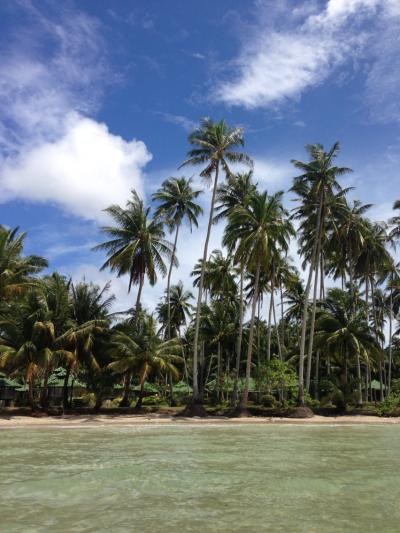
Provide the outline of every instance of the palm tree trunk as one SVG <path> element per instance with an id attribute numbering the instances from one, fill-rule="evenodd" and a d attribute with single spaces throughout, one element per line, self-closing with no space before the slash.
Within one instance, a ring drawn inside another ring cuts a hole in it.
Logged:
<path id="1" fill-rule="evenodd" d="M 50 372 L 50 368 L 47 366 L 45 370 L 43 382 L 43 387 L 41 392 L 40 403 L 42 408 L 45 409 L 48 407 L 48 380 Z"/>
<path id="2" fill-rule="evenodd" d="M 95 411 L 97 411 L 101 408 L 103 400 L 103 394 L 101 389 L 95 393 L 96 395 L 95 405 L 94 407 Z"/>
<path id="3" fill-rule="evenodd" d="M 272 303 L 273 315 L 274 325 L 276 333 L 278 348 L 278 352 L 279 358 L 282 362 L 283 359 L 282 354 L 281 342 L 280 340 L 279 329 L 277 325 L 276 314 L 276 312 L 274 300 L 274 296 L 272 293 Z"/>
<path id="4" fill-rule="evenodd" d="M 71 371 L 71 367 L 69 364 L 67 367 L 63 385 L 62 401 L 63 413 L 68 407 L 68 383 Z"/>
<path id="5" fill-rule="evenodd" d="M 28 402 L 29 406 L 31 409 L 32 411 L 34 408 L 34 403 L 33 382 L 33 378 L 31 377 L 28 382 Z"/>
<path id="6" fill-rule="evenodd" d="M 306 391 L 309 392 L 310 388 L 311 375 L 312 359 L 313 345 L 315 324 L 316 310 L 317 296 L 318 284 L 319 268 L 320 262 L 319 257 L 321 252 L 320 239 L 317 251 L 317 259 L 316 263 L 314 280 L 313 295 L 312 311 L 310 327 L 310 332 L 309 345 L 307 359 L 306 382 Z"/>
<path id="7" fill-rule="evenodd" d="M 271 285 L 270 300 L 268 319 L 268 323 L 267 344 L 267 360 L 269 363 L 271 356 L 271 349 L 272 317 L 273 304 L 274 282 L 274 270 L 272 273 Z"/>
<path id="8" fill-rule="evenodd" d="M 181 224 L 177 223 L 172 255 L 168 273 L 167 284 L 167 338 L 170 339 L 171 337 L 171 315 L 170 294 L 170 289 L 171 277 L 173 266 L 174 261 L 176 253 L 177 243 L 180 226 Z"/>
<path id="9" fill-rule="evenodd" d="M 319 398 L 319 374 L 320 354 L 320 350 L 317 350 L 316 355 L 315 369 L 314 388 L 314 396 L 317 401 Z"/>
<path id="10" fill-rule="evenodd" d="M 211 231 L 216 193 L 218 181 L 219 169 L 219 164 L 217 161 L 210 209 L 206 238 L 204 246 L 203 257 L 197 302 L 196 313 L 195 330 L 193 350 L 193 395 L 192 402 L 195 404 L 202 404 L 202 399 L 199 394 L 198 371 L 198 345 L 200 322 L 200 316 L 202 296 L 206 263 L 208 255 L 208 248 Z"/>
<path id="11" fill-rule="evenodd" d="M 233 391 L 232 398 L 232 407 L 236 405 L 237 400 L 238 396 L 238 387 L 240 364 L 241 354 L 242 348 L 243 326 L 244 305 L 243 296 L 244 270 L 242 265 L 240 275 L 240 291 L 239 330 L 237 343 L 236 350 L 236 355 L 235 378 Z"/>
<path id="12" fill-rule="evenodd" d="M 139 286 L 136 300 L 135 307 L 135 322 L 137 319 L 138 313 L 140 308 L 141 296 L 144 283 L 144 273 L 141 273 L 140 276 Z"/>
<path id="13" fill-rule="evenodd" d="M 221 381 L 221 349 L 220 342 L 218 342 L 217 345 L 217 377 L 216 382 L 217 388 L 216 386 L 217 392 L 217 401 L 220 402 L 221 398 L 221 387 L 220 389 Z"/>
<path id="14" fill-rule="evenodd" d="M 305 352 L 306 332 L 307 324 L 308 302 L 313 273 L 316 267 L 318 245 L 319 241 L 322 213 L 323 198 L 321 194 L 318 210 L 316 226 L 316 235 L 317 237 L 314 243 L 309 273 L 304 295 L 304 299 L 302 317 L 303 317 L 302 324 L 300 345 L 299 364 L 298 387 L 298 404 L 303 407 L 305 403 L 304 396 L 304 360 Z"/>
<path id="15" fill-rule="evenodd" d="M 389 396 L 391 392 L 392 366 L 392 338 L 393 334 L 392 329 L 393 313 L 392 315 L 393 299 L 393 274 L 391 274 L 390 283 L 390 288 L 389 311 L 389 354 L 388 375 L 387 396 Z"/>
<path id="16" fill-rule="evenodd" d="M 281 319 L 282 339 L 282 349 L 285 350 L 285 330 L 284 313 L 283 294 L 282 282 L 280 282 L 280 299 L 281 315 Z"/>
<path id="17" fill-rule="evenodd" d="M 171 407 L 175 406 L 175 403 L 173 391 L 173 382 L 171 372 L 168 372 L 168 382 L 170 394 L 170 405 Z"/>
<path id="18" fill-rule="evenodd" d="M 145 379 L 141 381 L 140 386 L 139 396 L 137 402 L 135 406 L 135 409 L 140 409 L 142 406 L 143 399 L 144 393 L 144 387 Z"/>
<path id="19" fill-rule="evenodd" d="M 258 290 L 260 274 L 261 264 L 259 260 L 256 271 L 254 291 L 251 316 L 249 336 L 248 345 L 246 367 L 245 385 L 244 388 L 241 403 L 241 410 L 243 411 L 247 410 L 249 388 L 249 384 L 251 371 L 251 367 L 252 353 L 254 334 L 254 322 L 257 304 L 258 296 Z"/>
<path id="20" fill-rule="evenodd" d="M 261 301 L 261 297 L 259 297 L 258 300 L 257 319 L 257 365 L 260 366 L 260 319 L 260 311 Z"/>
<path id="21" fill-rule="evenodd" d="M 129 398 L 130 394 L 130 390 L 132 375 L 130 371 L 126 371 L 124 375 L 124 392 L 123 397 L 119 405 L 121 407 L 128 407 L 130 403 L 130 399 Z"/>

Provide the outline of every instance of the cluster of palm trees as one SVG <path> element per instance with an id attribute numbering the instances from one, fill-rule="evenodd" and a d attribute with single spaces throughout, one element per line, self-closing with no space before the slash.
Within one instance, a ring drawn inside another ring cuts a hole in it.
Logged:
<path id="1" fill-rule="evenodd" d="M 370 206 L 348 200 L 351 189 L 341 187 L 340 178 L 352 169 L 335 165 L 340 148 L 338 142 L 327 152 L 321 144 L 306 146 L 308 161 L 291 161 L 298 173 L 289 192 L 297 207 L 287 210 L 283 190 L 273 194 L 261 190 L 253 178 L 251 157 L 241 151 L 244 144 L 243 129 L 205 118 L 189 137 L 190 150 L 182 166 L 201 165 L 200 176 L 211 183 L 211 198 L 203 252 L 193 269 L 193 288 L 197 290 L 197 298 L 180 283 L 171 284 L 173 269 L 178 266 L 180 229 L 186 224 L 194 232 L 203 211 L 199 203 L 202 190 L 196 190 L 192 178 L 168 178 L 153 195 L 150 207 L 133 191 L 124 208 L 115 204 L 106 209 L 112 224 L 101 229 L 107 240 L 94 248 L 107 254 L 102 268 L 128 278 L 128 291 L 137 288 L 135 306 L 124 315 L 109 313 L 114 298 L 107 295 L 108 287 L 100 288 L 84 281 L 75 286 L 60 275 L 42 276 L 38 273 L 48 265 L 42 258 L 22 256 L 23 234 L 3 228 L 0 235 L 0 292 L 2 297 L 0 324 L 0 367 L 24 376 L 33 402 L 34 381 L 40 378 L 45 385 L 53 366 L 62 364 L 67 370 L 66 383 L 71 372 L 79 372 L 100 403 L 105 389 L 115 380 L 123 381 L 122 405 L 129 405 L 132 382 L 140 385 L 137 406 L 141 406 L 146 380 L 168 382 L 172 404 L 174 383 L 182 379 L 193 393 L 186 413 L 201 414 L 206 397 L 218 403 L 229 401 L 231 407 L 246 412 L 256 376 L 270 376 L 279 370 L 279 392 L 268 382 L 265 391 L 304 406 L 308 401 L 326 398 L 340 406 L 350 402 L 357 405 L 390 395 L 398 386 L 399 341 L 400 277 L 393 251 L 400 236 L 400 216 L 378 223 L 367 218 Z M 167 278 L 165 294 L 152 315 L 142 307 L 142 292 L 146 280 L 152 287 L 160 276 Z M 215 223 L 224 223 L 223 250 L 209 250 L 210 233 Z M 306 282 L 287 253 L 296 237 Z M 237 172 L 237 164 L 248 166 L 248 171 Z M 293 387 L 293 374 L 297 374 L 297 387 Z M 262 390 L 252 397 L 259 401 Z M 46 404 L 44 385 L 42 404 Z"/>

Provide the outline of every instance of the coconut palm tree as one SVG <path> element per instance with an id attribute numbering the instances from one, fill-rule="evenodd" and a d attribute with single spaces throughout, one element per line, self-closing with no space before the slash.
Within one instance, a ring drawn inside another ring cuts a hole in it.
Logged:
<path id="1" fill-rule="evenodd" d="M 218 188 L 216 198 L 217 202 L 216 209 L 217 213 L 214 219 L 214 223 L 222 219 L 227 218 L 238 205 L 244 206 L 253 193 L 257 192 L 257 184 L 253 182 L 253 171 L 238 174 L 228 176 L 226 183 L 221 184 Z M 245 310 L 244 287 L 244 269 L 243 265 L 239 265 L 240 277 L 239 288 L 240 298 L 239 321 L 239 328 L 236 349 L 236 359 L 234 387 L 232 397 L 232 406 L 236 405 L 238 393 L 239 373 L 240 363 L 242 351 L 243 325 L 243 319 Z M 231 249 L 228 254 L 232 255 L 234 250 Z"/>
<path id="2" fill-rule="evenodd" d="M 148 377 L 152 374 L 169 374 L 177 380 L 180 375 L 178 367 L 184 362 L 181 356 L 182 348 L 179 338 L 173 338 L 165 341 L 161 340 L 156 331 L 156 324 L 154 318 L 150 316 L 146 316 L 139 331 L 134 332 L 116 331 L 112 338 L 109 350 L 109 352 L 114 361 L 109 364 L 109 368 L 117 373 L 137 373 L 139 379 L 140 391 L 136 406 L 139 409 L 142 405 L 144 390 L 144 385 Z"/>
<path id="3" fill-rule="evenodd" d="M 231 249 L 235 246 L 233 242 L 237 242 L 235 258 L 238 263 L 246 265 L 247 269 L 255 272 L 254 292 L 253 296 L 250 323 L 246 367 L 246 379 L 241 404 L 241 410 L 245 411 L 247 406 L 252 357 L 254 333 L 254 323 L 257 303 L 259 296 L 259 283 L 261 270 L 269 271 L 272 257 L 280 251 L 287 252 L 290 236 L 294 234 L 294 230 L 285 210 L 282 205 L 283 191 L 270 196 L 265 192 L 261 194 L 254 192 L 245 206 L 239 206 L 233 210 L 229 217 L 223 240 L 224 245 Z"/>
<path id="4" fill-rule="evenodd" d="M 350 293 L 335 288 L 329 290 L 326 301 L 322 303 L 322 309 L 318 314 L 316 332 L 316 344 L 325 354 L 329 354 L 339 368 L 342 386 L 348 388 L 348 378 L 349 366 L 356 365 L 357 390 L 361 377 L 357 367 L 359 359 L 367 360 L 372 358 L 379 359 L 382 351 L 374 336 L 373 332 L 366 320 L 362 310 L 354 310 Z"/>
<path id="5" fill-rule="evenodd" d="M 117 272 L 118 277 L 128 274 L 129 278 L 128 293 L 133 285 L 138 285 L 135 309 L 137 314 L 140 307 L 141 295 L 146 275 L 149 282 L 153 287 L 157 280 L 157 271 L 164 277 L 167 273 L 166 261 L 171 261 L 176 267 L 178 263 L 176 258 L 173 254 L 173 245 L 164 238 L 163 221 L 158 217 L 150 218 L 150 207 L 146 208 L 136 192 L 132 190 L 132 199 L 127 202 L 125 209 L 117 205 L 110 206 L 105 211 L 117 225 L 101 227 L 101 231 L 111 239 L 96 246 L 93 250 L 105 251 L 108 257 L 102 266 L 101 270 L 108 268 L 113 272 Z"/>
<path id="6" fill-rule="evenodd" d="M 64 360 L 66 367 L 63 389 L 63 411 L 68 407 L 68 385 L 71 373 L 77 370 L 82 363 L 90 366 L 95 370 L 99 370 L 99 365 L 93 350 L 96 335 L 103 333 L 104 329 L 108 327 L 111 316 L 110 309 L 116 299 L 114 295 L 107 295 L 110 289 L 110 283 L 108 283 L 102 288 L 90 282 L 84 280 L 76 284 L 71 284 L 71 304 L 73 320 L 73 325 L 62 335 L 57 340 L 57 344 L 62 350 Z"/>
<path id="7" fill-rule="evenodd" d="M 400 238 L 400 215 L 396 215 L 389 220 L 389 224 L 393 227 L 390 233 L 390 238 L 394 240 L 399 240 Z M 400 200 L 398 200 L 394 202 L 393 209 L 396 210 L 400 210 Z"/>
<path id="8" fill-rule="evenodd" d="M 168 298 L 167 289 L 166 292 L 165 297 L 157 307 L 158 320 L 163 324 L 166 332 L 167 330 L 168 322 L 170 326 L 170 334 L 165 337 L 170 338 L 180 336 L 181 329 L 187 322 L 193 311 L 193 306 L 190 302 L 193 298 L 193 294 L 189 291 L 185 290 L 181 281 L 177 284 L 170 287 L 169 307 L 168 304 Z"/>
<path id="9" fill-rule="evenodd" d="M 310 156 L 310 162 L 304 162 L 297 160 L 291 160 L 297 169 L 301 170 L 302 174 L 294 178 L 294 183 L 292 189 L 303 202 L 296 212 L 298 218 L 310 217 L 311 212 L 315 221 L 315 230 L 310 236 L 311 252 L 309 272 L 305 290 L 299 358 L 299 391 L 298 402 L 300 406 L 304 406 L 304 363 L 308 310 L 308 303 L 313 274 L 315 273 L 313 307 L 313 317 L 316 299 L 316 288 L 324 230 L 326 226 L 326 220 L 328 207 L 336 193 L 342 190 L 336 178 L 347 173 L 352 169 L 333 165 L 334 159 L 339 155 L 339 144 L 337 141 L 327 153 L 321 144 L 306 145 L 306 149 Z M 312 341 L 314 327 L 310 327 L 310 343 Z M 307 202 L 303 203 L 305 197 Z M 310 214 L 310 206 L 312 209 Z"/>
<path id="10" fill-rule="evenodd" d="M 225 374 L 228 374 L 229 370 L 230 360 L 229 356 L 234 346 L 237 327 L 238 303 L 231 300 L 225 301 L 220 299 L 218 300 L 213 300 L 210 307 L 204 306 L 202 308 L 201 335 L 211 349 L 217 349 L 216 366 L 216 388 L 215 386 L 217 401 L 221 400 L 222 385 L 223 365 L 224 361 L 226 362 L 225 369 Z"/>
<path id="11" fill-rule="evenodd" d="M 223 183 L 218 187 L 216 195 L 216 204 L 215 211 L 217 213 L 214 218 L 214 222 L 218 222 L 223 219 L 226 219 L 232 211 L 238 204 L 242 205 L 245 204 L 250 195 L 256 192 L 258 184 L 253 182 L 253 171 L 243 173 L 238 173 L 228 176 L 225 183 Z"/>
<path id="12" fill-rule="evenodd" d="M 198 346 L 200 319 L 200 310 L 202 299 L 203 285 L 206 262 L 208 257 L 208 247 L 214 214 L 214 208 L 220 168 L 224 171 L 226 176 L 231 176 L 230 163 L 244 163 L 252 167 L 252 161 L 249 156 L 241 152 L 236 151 L 236 148 L 244 145 L 243 130 L 242 128 L 228 126 L 225 121 L 215 122 L 208 118 L 201 120 L 200 126 L 190 134 L 188 140 L 193 147 L 188 153 L 188 157 L 181 166 L 186 165 L 206 165 L 199 175 L 206 179 L 210 179 L 214 173 L 214 178 L 208 224 L 203 254 L 203 260 L 197 300 L 194 342 L 193 347 L 193 404 L 201 404 L 198 379 Z"/>
<path id="13" fill-rule="evenodd" d="M 44 409 L 48 406 L 48 379 L 55 361 L 64 355 L 57 344 L 57 338 L 68 326 L 68 301 L 64 298 L 68 293 L 68 282 L 56 273 L 37 283 L 36 289 L 28 292 L 22 299 L 13 302 L 0 316 L 0 367 L 10 371 L 23 373 L 28 389 L 28 398 L 30 406 L 33 407 L 34 401 L 34 387 L 37 380 L 41 376 L 43 383 L 39 402 Z"/>
<path id="14" fill-rule="evenodd" d="M 167 330 L 168 338 L 171 337 L 170 325 L 171 317 L 170 292 L 171 275 L 175 259 L 179 232 L 182 223 L 186 220 L 188 222 L 191 232 L 193 226 L 198 227 L 198 218 L 203 211 L 196 201 L 201 192 L 200 190 L 193 190 L 192 185 L 192 178 L 188 179 L 183 177 L 179 178 L 171 178 L 163 182 L 160 189 L 153 195 L 153 199 L 159 203 L 154 216 L 164 218 L 171 232 L 175 229 L 175 235 L 171 260 L 168 272 L 167 283 L 167 310 L 168 314 L 167 325 Z"/>
<path id="15" fill-rule="evenodd" d="M 47 261 L 41 257 L 33 255 L 27 256 L 23 256 L 23 250 L 26 233 L 22 233 L 18 234 L 19 228 L 10 229 L 0 226 L 0 300 L 4 301 L 7 298 L 20 295 L 25 291 L 32 287 L 35 283 L 33 275 L 38 273 L 48 266 Z"/>

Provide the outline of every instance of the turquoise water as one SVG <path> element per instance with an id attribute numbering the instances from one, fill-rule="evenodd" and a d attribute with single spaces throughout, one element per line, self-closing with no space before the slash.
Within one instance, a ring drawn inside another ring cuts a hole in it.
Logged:
<path id="1" fill-rule="evenodd" d="M 131 531 L 143 533 L 174 532 L 219 532 L 304 531 L 308 532 L 367 531 L 400 532 L 400 426 L 358 426 L 208 425 L 175 425 L 171 427 L 164 426 L 28 429 L 8 429 L 0 431 L 0 532 L 48 532 Z"/>

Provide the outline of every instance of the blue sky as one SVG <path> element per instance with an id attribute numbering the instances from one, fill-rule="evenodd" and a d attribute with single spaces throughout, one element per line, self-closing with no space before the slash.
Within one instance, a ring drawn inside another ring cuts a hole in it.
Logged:
<path id="1" fill-rule="evenodd" d="M 305 157 L 304 144 L 320 141 L 327 146 L 340 139 L 342 147 L 340 163 L 355 169 L 343 184 L 357 187 L 352 196 L 374 205 L 369 215 L 378 221 L 392 216 L 392 202 L 400 196 L 400 0 L 274 0 L 132 1 L 82 0 L 74 2 L 3 0 L 0 5 L 0 181 L 1 223 L 28 231 L 27 250 L 50 258 L 50 267 L 80 280 L 83 276 L 102 284 L 113 276 L 98 270 L 103 258 L 90 250 L 100 240 L 98 226 L 106 221 L 102 209 L 114 202 L 123 204 L 133 186 L 147 199 L 165 178 L 183 173 L 176 169 L 187 153 L 187 134 L 201 117 L 209 116 L 245 126 L 246 150 L 255 160 L 255 175 L 261 186 L 271 191 L 289 188 L 294 173 L 289 159 Z M 189 273 L 200 253 L 205 223 L 203 219 L 197 233 L 184 232 L 178 251 L 181 267 L 173 276 L 190 284 Z M 135 297 L 127 295 L 126 279 L 113 280 L 113 288 L 123 308 Z M 146 288 L 143 301 L 152 307 L 166 286 L 162 279 L 156 288 Z M 219 245 L 223 227 L 214 227 L 211 250 Z M 201 200 L 206 208 L 210 194 L 206 191 Z M 196 175 L 196 169 L 185 169 L 186 175 Z M 297 262 L 295 244 L 290 251 Z"/>

